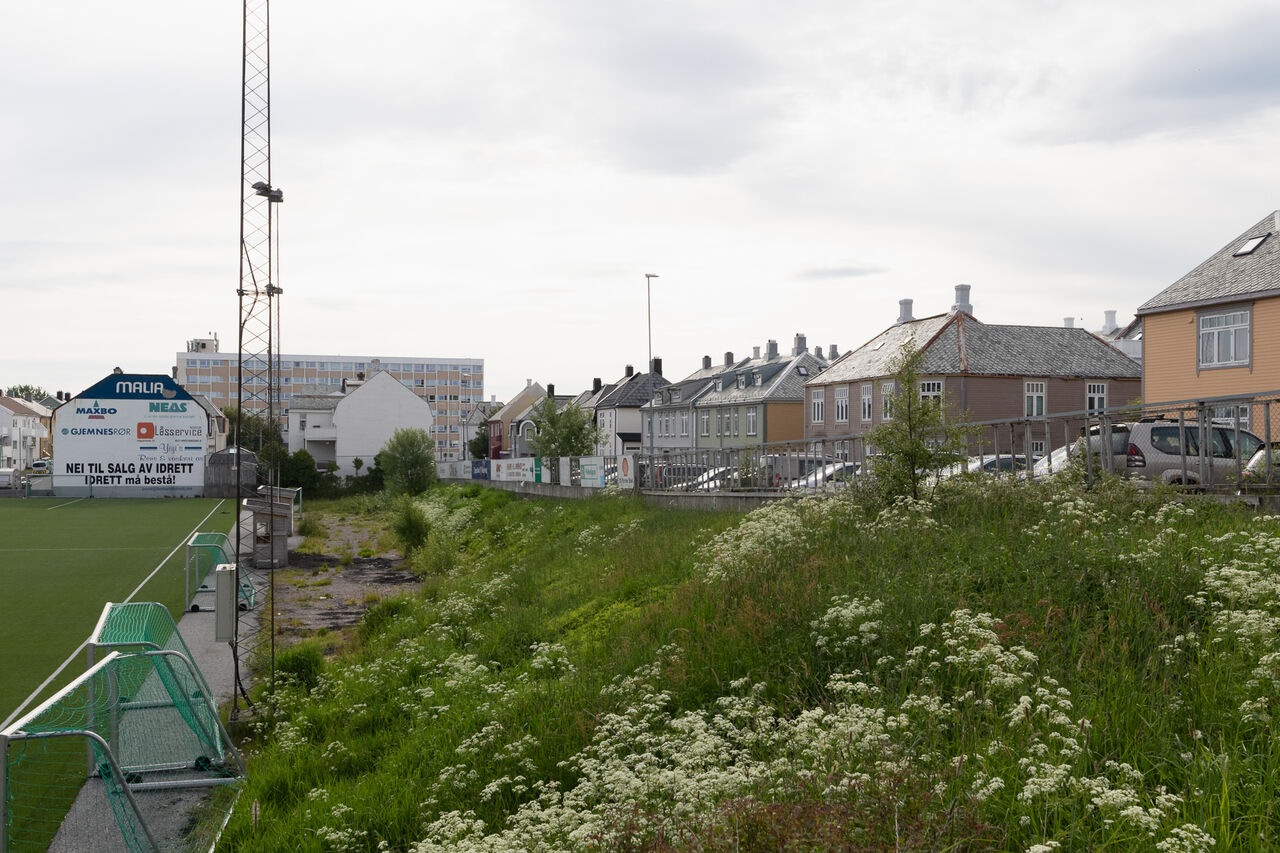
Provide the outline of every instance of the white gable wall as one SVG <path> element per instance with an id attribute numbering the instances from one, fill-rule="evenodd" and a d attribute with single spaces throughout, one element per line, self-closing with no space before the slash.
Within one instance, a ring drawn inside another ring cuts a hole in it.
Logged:
<path id="1" fill-rule="evenodd" d="M 351 461 L 358 457 L 364 461 L 363 471 L 371 468 L 377 453 L 398 429 L 413 428 L 429 432 L 434 420 L 429 404 L 387 373 L 378 373 L 339 402 L 333 413 L 333 423 L 336 433 L 336 459 L 339 475 L 353 475 L 357 472 Z"/>

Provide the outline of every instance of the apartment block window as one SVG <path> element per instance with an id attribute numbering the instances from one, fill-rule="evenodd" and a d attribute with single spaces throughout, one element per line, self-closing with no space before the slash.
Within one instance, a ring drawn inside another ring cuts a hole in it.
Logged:
<path id="1" fill-rule="evenodd" d="M 739 435 L 739 409 L 735 408 L 732 412 L 732 433 L 735 437 Z"/>
<path id="2" fill-rule="evenodd" d="M 736 385 L 738 389 L 744 389 L 746 386 L 746 376 L 742 373 L 738 373 L 736 379 Z"/>
<path id="3" fill-rule="evenodd" d="M 1250 363 L 1251 308 L 1201 313 L 1198 318 L 1199 338 L 1199 348 L 1198 367 L 1205 368 L 1245 365 Z"/>
<path id="4" fill-rule="evenodd" d="M 872 421 L 873 411 L 873 384 L 863 384 L 861 387 L 861 420 L 863 423 Z"/>
<path id="5" fill-rule="evenodd" d="M 1043 417 L 1045 413 L 1046 395 L 1046 382 L 1042 381 L 1024 381 L 1025 417 Z"/>
<path id="6" fill-rule="evenodd" d="M 849 390 L 848 386 L 839 386 L 834 389 L 834 414 L 836 423 L 847 423 L 849 419 Z"/>
<path id="7" fill-rule="evenodd" d="M 757 435 L 757 416 L 758 408 L 753 406 L 746 409 L 746 427 L 748 436 L 753 436 Z"/>
<path id="8" fill-rule="evenodd" d="M 1086 383 L 1086 409 L 1090 412 L 1100 412 L 1106 408 L 1107 404 L 1106 392 L 1107 388 L 1106 383 Z"/>
<path id="9" fill-rule="evenodd" d="M 824 423 L 824 413 L 825 391 L 822 389 L 813 389 L 811 392 L 811 419 L 814 424 Z"/>
<path id="10" fill-rule="evenodd" d="M 891 402 L 896 393 L 895 383 L 891 382 L 887 382 L 881 384 L 881 421 L 892 421 L 892 415 Z"/>
<path id="11" fill-rule="evenodd" d="M 705 411 L 701 413 L 701 435 L 705 437 L 710 436 L 710 413 Z"/>
<path id="12" fill-rule="evenodd" d="M 720 436 L 724 434 L 724 423 L 723 412 L 717 410 L 716 415 L 716 435 Z"/>

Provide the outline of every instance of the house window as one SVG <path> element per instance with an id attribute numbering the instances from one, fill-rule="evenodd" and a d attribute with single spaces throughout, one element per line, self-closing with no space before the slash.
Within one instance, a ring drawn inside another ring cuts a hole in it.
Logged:
<path id="1" fill-rule="evenodd" d="M 757 407 L 752 406 L 746 410 L 746 424 L 748 437 L 757 435 Z"/>
<path id="2" fill-rule="evenodd" d="M 688 412 L 682 412 L 680 415 L 680 435 L 687 437 L 689 433 L 689 416 Z"/>
<path id="3" fill-rule="evenodd" d="M 847 385 L 845 386 L 839 386 L 834 389 L 834 415 L 836 423 L 847 423 L 849 419 L 849 389 Z"/>
<path id="4" fill-rule="evenodd" d="M 1086 383 L 1086 407 L 1087 411 L 1094 413 L 1103 411 L 1107 407 L 1106 392 L 1106 383 Z"/>
<path id="5" fill-rule="evenodd" d="M 824 401 L 825 393 L 823 389 L 813 389 L 811 392 L 811 419 L 814 424 L 824 423 Z"/>
<path id="6" fill-rule="evenodd" d="M 1024 381 L 1025 417 L 1043 417 L 1045 413 L 1046 391 L 1046 382 L 1042 381 Z"/>
<path id="7" fill-rule="evenodd" d="M 744 389 L 746 385 L 746 378 L 745 374 L 739 373 L 736 378 L 736 385 L 738 389 Z"/>
<path id="8" fill-rule="evenodd" d="M 895 383 L 891 382 L 882 383 L 881 390 L 881 421 L 888 421 L 892 420 L 891 402 L 896 393 Z"/>
<path id="9" fill-rule="evenodd" d="M 701 435 L 705 437 L 710 436 L 710 413 L 705 411 L 701 413 Z"/>
<path id="10" fill-rule="evenodd" d="M 920 398 L 921 402 L 931 401 L 941 406 L 943 395 L 943 382 L 940 380 L 924 380 L 920 382 Z"/>
<path id="11" fill-rule="evenodd" d="M 1250 341 L 1251 309 L 1245 308 L 1211 313 L 1201 313 L 1198 318 L 1199 338 L 1199 350 L 1198 367 L 1203 368 L 1244 365 L 1250 363 Z"/>
<path id="12" fill-rule="evenodd" d="M 1034 440 L 1030 442 L 1030 451 L 1033 456 L 1038 457 L 1043 456 L 1045 452 L 1045 442 L 1042 440 Z"/>
<path id="13" fill-rule="evenodd" d="M 873 411 L 873 385 L 868 383 L 861 386 L 861 419 L 863 423 L 872 421 Z"/>

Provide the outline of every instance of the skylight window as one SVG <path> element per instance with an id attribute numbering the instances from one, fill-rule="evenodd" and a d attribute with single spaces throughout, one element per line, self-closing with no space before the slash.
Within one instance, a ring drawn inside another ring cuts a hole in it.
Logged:
<path id="1" fill-rule="evenodd" d="M 1269 233 L 1259 236 L 1249 237 L 1244 244 L 1232 254 L 1237 257 L 1252 254 L 1270 235 Z"/>

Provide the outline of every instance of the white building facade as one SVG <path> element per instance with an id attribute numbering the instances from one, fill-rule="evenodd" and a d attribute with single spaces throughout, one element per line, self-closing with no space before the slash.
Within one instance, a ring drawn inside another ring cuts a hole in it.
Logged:
<path id="1" fill-rule="evenodd" d="M 305 449 L 314 457 L 319 468 L 325 468 L 331 461 L 337 465 L 336 473 L 343 476 L 355 475 L 372 467 L 376 455 L 398 429 L 420 429 L 431 434 L 434 423 L 433 413 L 428 402 L 386 372 L 374 374 L 369 380 L 356 386 L 344 396 L 299 395 L 289 413 L 290 426 L 287 436 L 289 452 Z M 363 462 L 358 472 L 353 462 L 357 459 Z"/>
<path id="2" fill-rule="evenodd" d="M 20 471 L 29 468 L 40 456 L 42 442 L 48 438 L 48 430 L 42 422 L 41 413 L 22 400 L 0 396 L 0 467 Z"/>

